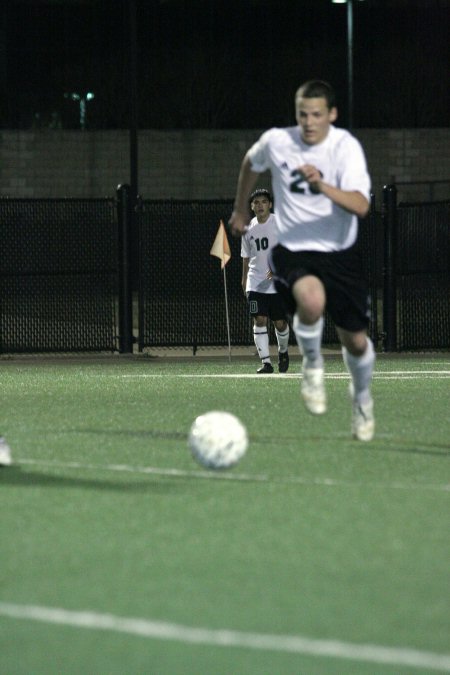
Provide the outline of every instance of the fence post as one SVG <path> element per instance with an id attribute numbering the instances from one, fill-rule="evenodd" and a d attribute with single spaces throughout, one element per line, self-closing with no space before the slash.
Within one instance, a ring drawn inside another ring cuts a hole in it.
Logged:
<path id="1" fill-rule="evenodd" d="M 391 184 L 383 187 L 383 200 L 382 217 L 384 228 L 384 254 L 383 277 L 383 315 L 384 351 L 397 351 L 397 309 L 396 304 L 397 300 L 396 285 L 395 263 L 396 259 L 396 239 L 397 229 L 396 225 L 397 209 L 397 191 L 396 186 Z"/>
<path id="2" fill-rule="evenodd" d="M 369 264 L 369 272 L 368 276 L 369 290 L 371 297 L 371 312 L 370 337 L 375 347 L 377 347 L 379 338 L 378 315 L 378 295 L 377 272 L 377 228 L 376 205 L 376 195 L 371 191 L 370 198 L 370 209 L 367 221 L 369 247 L 371 258 Z"/>
<path id="3" fill-rule="evenodd" d="M 120 184 L 116 189 L 117 199 L 118 231 L 119 255 L 119 308 L 118 312 L 119 328 L 119 349 L 120 353 L 133 353 L 133 348 L 132 299 L 132 293 L 130 269 L 130 252 L 131 248 L 130 244 L 131 222 L 131 189 L 129 185 L 125 184 Z"/>

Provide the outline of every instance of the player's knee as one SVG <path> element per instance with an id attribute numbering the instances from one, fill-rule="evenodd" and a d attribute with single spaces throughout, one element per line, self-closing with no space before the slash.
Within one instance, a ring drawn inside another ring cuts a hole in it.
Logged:
<path id="1" fill-rule="evenodd" d="M 255 316 L 254 319 L 254 326 L 259 327 L 265 327 L 267 324 L 267 317 L 263 316 Z"/>
<path id="2" fill-rule="evenodd" d="M 286 321 L 284 320 L 278 320 L 274 322 L 275 327 L 278 331 L 283 332 L 287 329 L 288 325 Z"/>
<path id="3" fill-rule="evenodd" d="M 343 345 L 352 356 L 358 357 L 362 356 L 366 351 L 368 344 L 367 335 L 363 332 L 359 332 L 353 333 L 341 330 L 338 331 L 341 341 Z"/>
<path id="4" fill-rule="evenodd" d="M 321 281 L 316 277 L 309 275 L 297 280 L 293 287 L 292 292 L 297 305 L 297 312 L 301 320 L 307 323 L 315 322 L 322 316 L 325 306 L 326 297 L 324 287 Z"/>

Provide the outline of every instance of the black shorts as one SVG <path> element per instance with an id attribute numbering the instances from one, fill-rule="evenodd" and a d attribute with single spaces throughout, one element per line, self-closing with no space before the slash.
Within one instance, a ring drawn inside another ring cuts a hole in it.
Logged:
<path id="1" fill-rule="evenodd" d="M 252 317 L 259 316 L 264 316 L 269 317 L 271 321 L 286 320 L 286 311 L 283 303 L 278 293 L 262 293 L 251 291 L 247 293 L 247 298 L 249 306 L 250 314 Z"/>
<path id="2" fill-rule="evenodd" d="M 351 332 L 356 332 L 367 329 L 370 316 L 370 301 L 367 285 L 362 273 L 362 262 L 357 247 L 353 246 L 343 251 L 329 252 L 305 251 L 293 252 L 278 244 L 272 249 L 270 266 L 274 273 L 274 281 L 278 292 L 282 297 L 289 315 L 293 315 L 297 309 L 292 293 L 292 287 L 299 278 L 308 275 L 313 275 L 319 278 L 324 285 L 326 296 L 326 308 L 336 326 Z"/>

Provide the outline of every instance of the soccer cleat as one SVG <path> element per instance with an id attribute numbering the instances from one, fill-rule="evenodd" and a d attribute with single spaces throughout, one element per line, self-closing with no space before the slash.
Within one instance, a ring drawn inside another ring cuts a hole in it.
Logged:
<path id="1" fill-rule="evenodd" d="M 0 437 L 0 466 L 8 466 L 12 464 L 11 451 L 6 441 L 3 437 Z"/>
<path id="2" fill-rule="evenodd" d="M 278 355 L 279 356 L 278 361 L 278 369 L 280 373 L 286 373 L 289 367 L 289 356 L 288 351 L 281 353 L 280 351 Z"/>
<path id="3" fill-rule="evenodd" d="M 303 378 L 301 382 L 301 394 L 305 405 L 307 409 L 311 414 L 318 415 L 324 414 L 327 409 L 326 395 L 324 385 L 324 372 L 323 368 L 307 368 L 303 366 L 302 367 Z"/>
<path id="4" fill-rule="evenodd" d="M 274 372 L 274 369 L 270 362 L 264 362 L 260 368 L 256 371 L 259 374 L 270 374 Z"/>
<path id="5" fill-rule="evenodd" d="M 353 402 L 352 413 L 351 429 L 353 437 L 354 438 L 361 441 L 369 441 L 373 439 L 375 428 L 375 422 L 373 410 L 373 401 L 372 399 L 368 402 L 363 404 L 361 403 Z"/>

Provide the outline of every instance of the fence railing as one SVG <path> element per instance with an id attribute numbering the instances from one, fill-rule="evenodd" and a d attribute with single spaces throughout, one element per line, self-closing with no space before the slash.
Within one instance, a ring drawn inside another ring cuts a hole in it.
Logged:
<path id="1" fill-rule="evenodd" d="M 397 192 L 397 201 L 400 203 L 407 202 L 424 202 L 445 201 L 450 200 L 450 178 L 437 180 L 405 181 L 392 181 L 391 185 L 396 187 Z"/>
<path id="2" fill-rule="evenodd" d="M 450 348 L 450 201 L 423 203 L 397 203 L 397 191 L 395 185 L 385 186 L 383 206 L 384 239 L 383 328 L 384 347 L 386 351 Z"/>
<path id="3" fill-rule="evenodd" d="M 154 347 L 183 346 L 195 350 L 200 346 L 226 346 L 228 338 L 225 313 L 223 277 L 218 260 L 209 254 L 221 218 L 225 222 L 232 210 L 231 200 L 197 201 L 143 201 L 133 207 L 128 186 L 120 186 L 115 199 L 0 199 L 0 232 L 3 254 L 0 260 L 0 353 L 110 351 L 125 353 Z M 386 351 L 450 348 L 450 201 L 397 204 L 397 187 L 390 185 L 384 188 L 381 211 L 373 198 L 370 216 L 361 222 L 359 240 L 372 302 L 370 335 L 377 346 Z M 232 345 L 251 345 L 254 339 L 241 284 L 240 240 L 229 237 L 232 257 L 226 268 L 231 338 Z M 324 345 L 338 344 L 335 329 L 327 314 L 325 318 Z"/>
<path id="4" fill-rule="evenodd" d="M 118 223 L 115 199 L 4 199 L 0 200 L 0 235 L 1 239 L 0 274 L 0 353 L 115 351 L 120 347 L 117 330 L 117 299 L 119 287 L 118 262 Z"/>

